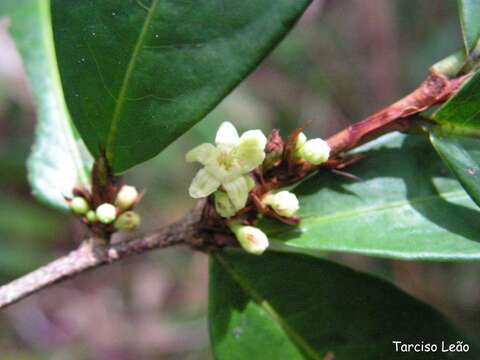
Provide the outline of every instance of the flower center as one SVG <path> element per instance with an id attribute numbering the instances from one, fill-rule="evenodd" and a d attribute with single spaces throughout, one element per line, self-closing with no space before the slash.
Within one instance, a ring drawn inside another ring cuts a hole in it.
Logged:
<path id="1" fill-rule="evenodd" d="M 217 159 L 218 164 L 226 169 L 227 171 L 231 169 L 233 165 L 234 160 L 230 153 L 230 152 L 221 151 Z"/>

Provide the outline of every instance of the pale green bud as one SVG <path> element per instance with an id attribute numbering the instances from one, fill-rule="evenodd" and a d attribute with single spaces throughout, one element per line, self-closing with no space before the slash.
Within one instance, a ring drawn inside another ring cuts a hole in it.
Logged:
<path id="1" fill-rule="evenodd" d="M 121 230 L 132 231 L 136 229 L 140 226 L 141 222 L 140 216 L 135 212 L 133 211 L 128 211 L 123 213 L 116 219 L 114 223 L 114 227 L 119 230 Z"/>
<path id="2" fill-rule="evenodd" d="M 300 152 L 302 158 L 310 163 L 314 165 L 319 165 L 327 161 L 330 155 L 330 148 L 327 142 L 319 138 L 317 138 L 306 141 L 302 148 Z"/>
<path id="3" fill-rule="evenodd" d="M 268 238 L 265 233 L 258 228 L 251 226 L 245 226 L 238 224 L 231 224 L 230 227 L 243 249 L 248 252 L 257 255 L 261 255 L 268 248 L 269 244 Z"/>
<path id="4" fill-rule="evenodd" d="M 129 208 L 134 204 L 138 197 L 138 193 L 135 187 L 126 185 L 124 185 L 120 190 L 117 195 L 115 202 L 115 205 L 119 208 L 123 210 L 125 210 Z"/>
<path id="5" fill-rule="evenodd" d="M 89 223 L 92 223 L 96 221 L 97 219 L 95 211 L 91 210 L 90 210 L 86 213 L 86 217 Z"/>
<path id="6" fill-rule="evenodd" d="M 96 209 L 96 216 L 99 222 L 106 224 L 108 224 L 114 221 L 116 217 L 117 210 L 116 210 L 115 206 L 109 203 L 105 203 L 101 205 Z"/>
<path id="7" fill-rule="evenodd" d="M 75 214 L 82 215 L 86 214 L 89 210 L 89 205 L 85 198 L 78 196 L 72 199 L 70 203 L 70 207 L 71 209 Z"/>
<path id="8" fill-rule="evenodd" d="M 295 194 L 288 191 L 281 191 L 277 193 L 265 196 L 263 203 L 270 206 L 278 215 L 286 217 L 290 217 L 294 215 L 298 211 L 299 207 L 299 202 Z"/>
<path id="9" fill-rule="evenodd" d="M 225 192 L 221 191 L 216 191 L 214 194 L 215 209 L 220 216 L 227 218 L 233 216 L 237 212 L 229 197 Z"/>
<path id="10" fill-rule="evenodd" d="M 301 149 L 304 145 L 306 143 L 307 139 L 306 135 L 302 132 L 301 131 L 298 135 L 297 140 L 295 145 L 296 149 Z"/>
<path id="11" fill-rule="evenodd" d="M 301 131 L 298 135 L 295 145 L 293 153 L 296 158 L 302 158 L 303 154 L 302 155 L 303 147 L 307 140 L 307 139 L 306 135 L 302 132 Z"/>
<path id="12" fill-rule="evenodd" d="M 245 178 L 247 184 L 247 188 L 249 192 L 254 188 L 256 184 L 254 179 L 250 175 L 246 175 Z"/>

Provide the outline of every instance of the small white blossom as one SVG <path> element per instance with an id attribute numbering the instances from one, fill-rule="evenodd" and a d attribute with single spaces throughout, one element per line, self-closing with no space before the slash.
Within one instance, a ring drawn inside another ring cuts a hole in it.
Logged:
<path id="1" fill-rule="evenodd" d="M 298 211 L 299 207 L 299 202 L 295 194 L 288 191 L 281 191 L 275 194 L 269 194 L 264 198 L 263 203 L 270 206 L 278 215 L 286 217 L 290 217 L 294 215 Z"/>
<path id="2" fill-rule="evenodd" d="M 238 224 L 234 224 L 230 226 L 237 239 L 244 250 L 250 253 L 257 255 L 261 255 L 268 248 L 269 244 L 268 238 L 265 233 L 258 228 L 251 226 L 245 226 Z"/>
<path id="3" fill-rule="evenodd" d="M 198 161 L 205 167 L 198 171 L 191 184 L 189 191 L 190 196 L 194 198 L 200 198 L 205 197 L 211 194 L 221 187 L 225 190 L 236 211 L 242 209 L 247 202 L 249 190 L 249 185 L 245 176 L 244 176 L 261 164 L 265 157 L 265 147 L 267 140 L 263 133 L 259 130 L 251 130 L 244 133 L 239 137 L 237 131 L 233 125 L 228 122 L 223 122 L 216 135 L 215 142 L 217 146 L 207 143 L 202 144 L 189 151 L 186 155 L 186 161 L 191 162 Z"/>
<path id="4" fill-rule="evenodd" d="M 116 217 L 116 210 L 115 206 L 109 203 L 103 203 L 103 204 L 96 208 L 96 216 L 98 221 L 105 224 L 108 224 L 114 221 Z"/>
<path id="5" fill-rule="evenodd" d="M 138 197 L 138 193 L 135 187 L 126 185 L 124 185 L 120 190 L 117 195 L 115 201 L 115 205 L 120 208 L 120 209 L 125 210 L 129 208 L 134 204 Z"/>
<path id="6" fill-rule="evenodd" d="M 319 165 L 327 161 L 330 155 L 330 148 L 327 142 L 319 138 L 315 138 L 309 140 L 305 142 L 303 146 L 299 152 L 302 158 L 307 161 L 314 165 Z"/>

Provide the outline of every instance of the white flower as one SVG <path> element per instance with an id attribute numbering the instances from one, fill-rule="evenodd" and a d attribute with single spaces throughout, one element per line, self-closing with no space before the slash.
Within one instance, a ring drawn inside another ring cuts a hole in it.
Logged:
<path id="1" fill-rule="evenodd" d="M 129 208 L 134 204 L 138 197 L 138 193 L 135 187 L 126 185 L 124 185 L 120 190 L 117 195 L 115 201 L 115 205 L 120 208 L 120 209 L 125 210 Z"/>
<path id="2" fill-rule="evenodd" d="M 116 217 L 116 210 L 115 206 L 109 203 L 102 203 L 96 210 L 96 216 L 98 221 L 105 224 L 108 224 L 114 221 Z"/>
<path id="3" fill-rule="evenodd" d="M 315 138 L 309 140 L 304 143 L 299 152 L 302 158 L 307 161 L 314 165 L 319 165 L 327 161 L 330 155 L 330 147 L 327 142 L 319 138 Z"/>
<path id="4" fill-rule="evenodd" d="M 286 217 L 290 217 L 294 215 L 297 210 L 298 212 L 299 206 L 299 202 L 295 194 L 288 191 L 281 191 L 277 193 L 265 196 L 263 203 L 270 206 L 278 215 Z"/>
<path id="5" fill-rule="evenodd" d="M 230 227 L 243 249 L 248 252 L 257 255 L 261 255 L 268 248 L 269 244 L 268 238 L 265 233 L 258 228 L 251 226 L 245 226 L 238 224 L 231 224 Z"/>
<path id="6" fill-rule="evenodd" d="M 236 211 L 244 207 L 248 198 L 249 186 L 247 180 L 244 176 L 261 164 L 265 157 L 265 147 L 267 140 L 260 130 L 251 130 L 244 133 L 239 137 L 235 127 L 229 122 L 223 122 L 220 127 L 215 140 L 216 146 L 208 143 L 201 144 L 190 151 L 186 154 L 186 161 L 191 162 L 198 161 L 205 167 L 198 171 L 191 184 L 189 191 L 190 196 L 194 198 L 200 198 L 205 197 L 213 193 L 221 186 L 226 192 Z"/>

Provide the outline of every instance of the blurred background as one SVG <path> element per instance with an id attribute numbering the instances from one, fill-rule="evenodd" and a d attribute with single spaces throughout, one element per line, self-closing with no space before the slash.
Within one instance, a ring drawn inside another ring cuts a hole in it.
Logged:
<path id="1" fill-rule="evenodd" d="M 198 143 L 212 140 L 220 121 L 230 120 L 242 130 L 260 127 L 266 132 L 277 126 L 285 134 L 307 120 L 313 120 L 307 134 L 325 137 L 379 109 L 410 91 L 425 77 L 429 65 L 463 46 L 455 1 L 373 0 L 315 0 L 297 26 L 263 64 L 210 115 L 159 156 L 129 172 L 127 182 L 148 191 L 139 209 L 143 216 L 144 229 L 151 229 L 178 218 L 194 204 L 187 194 L 188 185 L 197 167 L 184 162 L 184 153 Z M 97 359 L 101 360 L 158 359 L 211 359 L 206 323 L 208 260 L 204 255 L 181 248 L 155 252 L 96 270 L 31 297 L 0 313 L 0 359 Z M 35 110 L 20 61 L 13 45 L 3 26 L 0 30 L 0 283 L 5 283 L 76 247 L 86 233 L 77 221 L 47 208 L 32 198 L 26 178 L 25 163 L 33 138 L 35 123 Z M 477 284 L 480 265 L 417 263 L 381 260 L 358 256 L 329 255 L 335 260 L 361 270 L 387 277 L 408 292 L 434 305 L 470 334 L 480 340 L 480 290 Z"/>

